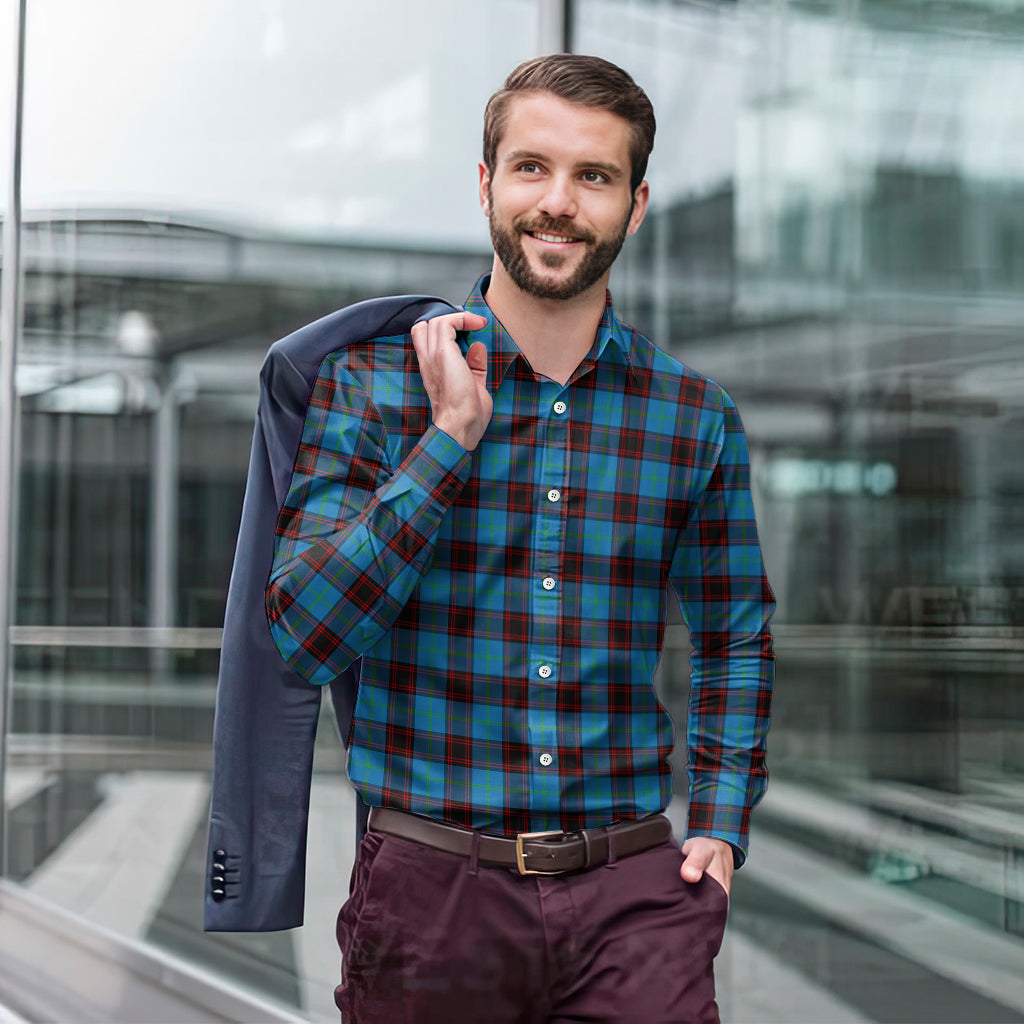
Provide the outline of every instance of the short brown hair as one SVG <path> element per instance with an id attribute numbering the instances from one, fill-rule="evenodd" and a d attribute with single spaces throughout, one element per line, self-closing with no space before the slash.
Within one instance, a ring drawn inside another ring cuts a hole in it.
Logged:
<path id="1" fill-rule="evenodd" d="M 498 146 L 506 125 L 510 101 L 516 94 L 547 91 L 567 101 L 608 110 L 627 121 L 631 129 L 631 188 L 634 192 L 645 176 L 656 128 L 653 106 L 646 94 L 626 71 L 601 57 L 561 53 L 534 58 L 519 65 L 508 76 L 503 87 L 491 96 L 484 114 L 483 159 L 489 174 L 493 177 Z"/>

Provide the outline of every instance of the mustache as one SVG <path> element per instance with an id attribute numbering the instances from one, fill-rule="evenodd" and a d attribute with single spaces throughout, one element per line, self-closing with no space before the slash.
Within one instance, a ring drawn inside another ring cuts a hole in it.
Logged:
<path id="1" fill-rule="evenodd" d="M 521 233 L 540 233 L 561 235 L 581 242 L 592 243 L 596 240 L 591 233 L 581 229 L 568 220 L 543 218 L 531 220 L 524 217 L 516 219 L 513 223 L 514 228 Z"/>

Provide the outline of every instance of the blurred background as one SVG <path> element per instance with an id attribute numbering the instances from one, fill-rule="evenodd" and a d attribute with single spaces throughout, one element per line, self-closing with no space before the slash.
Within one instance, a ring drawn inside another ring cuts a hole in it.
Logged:
<path id="1" fill-rule="evenodd" d="M 328 311 L 372 295 L 425 291 L 461 303 L 491 258 L 475 188 L 483 105 L 514 64 L 538 53 L 566 49 L 602 55 L 628 68 L 653 99 L 660 124 L 650 170 L 652 212 L 615 267 L 612 288 L 619 314 L 684 362 L 720 381 L 738 402 L 750 438 L 761 541 L 776 596 L 777 693 L 768 756 L 773 782 L 755 817 L 749 861 L 737 877 L 718 981 L 726 1022 L 1024 1021 L 1024 0 L 376 0 L 0 0 L 0 188 L 6 352 L 16 349 L 15 404 L 0 394 L 15 463 L 0 484 L 14 527 L 7 559 L 13 585 L 3 717 L 4 881 L 0 883 L 0 997 L 13 1019 L 87 1021 L 332 1020 L 338 957 L 333 931 L 353 856 L 353 811 L 341 746 L 326 716 L 318 737 L 310 826 L 305 928 L 262 935 L 203 935 L 201 921 L 213 709 L 221 625 L 263 355 L 273 340 Z M 685 721 L 688 640 L 680 624 L 670 627 L 658 685 L 679 728 Z M 685 821 L 684 751 L 677 751 L 675 821 Z M 24 76 L 18 77 L 18 23 L 24 26 Z"/>

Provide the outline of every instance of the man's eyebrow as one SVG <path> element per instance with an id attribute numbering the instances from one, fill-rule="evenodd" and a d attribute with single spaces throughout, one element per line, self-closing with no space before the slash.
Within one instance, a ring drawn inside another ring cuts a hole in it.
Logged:
<path id="1" fill-rule="evenodd" d="M 617 179 L 625 176 L 625 171 L 619 165 L 602 161 L 579 161 L 576 166 L 582 170 L 593 170 L 601 172 L 611 179 Z M 504 163 L 509 164 L 529 160 L 545 163 L 547 159 L 544 155 L 533 151 L 521 150 L 509 152 L 504 158 Z"/>

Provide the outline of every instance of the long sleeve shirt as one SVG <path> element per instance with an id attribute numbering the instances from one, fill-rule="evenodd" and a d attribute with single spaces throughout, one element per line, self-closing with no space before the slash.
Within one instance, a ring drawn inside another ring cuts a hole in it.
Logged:
<path id="1" fill-rule="evenodd" d="M 493 416 L 477 449 L 470 453 L 433 424 L 411 341 L 405 337 L 382 337 L 344 349 L 324 360 L 311 397 L 288 496 L 278 518 L 275 556 L 266 595 L 270 630 L 284 658 L 313 683 L 327 683 L 359 657 L 363 662 L 349 745 L 348 776 L 368 804 L 389 806 L 499 835 L 594 827 L 663 810 L 671 799 L 674 728 L 652 685 L 664 638 L 667 593 L 674 590 L 691 635 L 691 682 L 687 735 L 690 794 L 689 832 L 731 842 L 739 863 L 746 854 L 749 813 L 766 789 L 765 745 L 775 669 L 769 621 L 775 602 L 764 574 L 750 491 L 748 450 L 738 413 L 724 389 L 675 360 L 616 318 L 609 296 L 592 348 L 565 385 L 536 374 L 485 302 L 486 275 L 466 302 L 489 323 L 466 340 L 486 343 Z"/>

